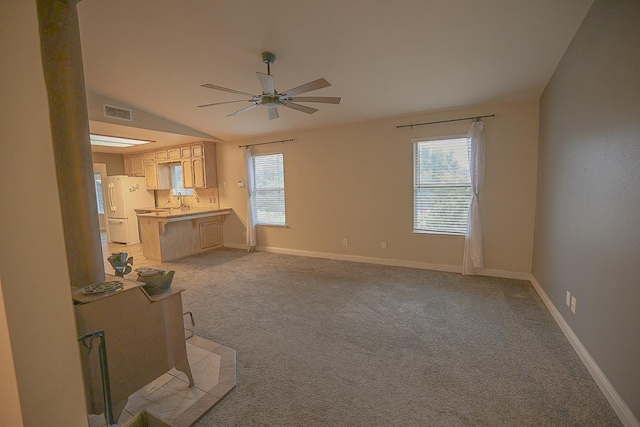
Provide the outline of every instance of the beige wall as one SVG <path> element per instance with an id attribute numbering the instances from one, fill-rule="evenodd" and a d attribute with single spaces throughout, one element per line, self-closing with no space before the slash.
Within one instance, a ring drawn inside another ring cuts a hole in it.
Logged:
<path id="1" fill-rule="evenodd" d="M 16 382 L 0 380 L 0 392 L 13 394 L 17 383 L 23 422 L 16 415 L 15 401 L 3 402 L 0 418 L 3 426 L 87 426 L 82 377 L 73 311 L 53 153 L 47 93 L 45 87 L 41 56 L 36 5 L 35 1 L 2 1 L 0 5 L 0 38 L 3 42 L 0 61 L 0 118 L 0 158 L 4 159 L 0 172 L 0 183 L 12 183 L 3 188 L 4 201 L 0 214 L 0 272 L 4 305 L 0 305 L 0 317 L 6 318 L 10 342 L 0 333 L 0 344 L 4 352 L 11 348 Z M 11 424 L 5 423 L 5 413 L 13 414 Z M 19 199 L 19 204 L 10 203 Z"/>
<path id="2" fill-rule="evenodd" d="M 9 332 L 9 327 L 7 322 L 4 302 L 2 290 L 2 284 L 0 279 L 0 380 L 0 413 L 2 417 L 3 425 L 10 426 L 23 426 L 16 374 L 14 368 L 14 362 Z"/>
<path id="3" fill-rule="evenodd" d="M 124 157 L 122 154 L 108 153 L 102 153 L 92 152 L 92 159 L 93 163 L 102 163 L 106 164 L 107 172 L 107 176 L 121 175 L 125 175 L 124 162 Z"/>
<path id="4" fill-rule="evenodd" d="M 592 358 L 635 415 L 637 425 L 640 414 L 640 269 L 640 28 L 640 3 L 636 0 L 596 0 L 556 70 L 541 99 L 540 118 L 540 155 L 533 274 Z M 567 290 L 577 299 L 577 310 L 574 315 L 564 303 Z"/>
<path id="5" fill-rule="evenodd" d="M 291 133 L 230 143 L 218 143 L 218 173 L 221 207 L 232 207 L 235 213 L 225 223 L 225 244 L 240 245 L 245 243 L 246 189 L 236 187 L 236 181 L 244 178 L 241 144 L 293 138 L 296 142 L 255 147 L 257 153 L 283 151 L 285 166 L 287 228 L 258 226 L 258 246 L 380 260 L 390 263 L 397 261 L 404 265 L 429 266 L 457 271 L 461 269 L 464 237 L 412 234 L 412 138 L 464 134 L 470 126 L 470 121 L 425 126 L 412 129 L 396 129 L 396 125 L 496 113 L 496 118 L 484 119 L 487 142 L 485 189 L 481 196 L 481 210 L 485 234 L 486 269 L 522 273 L 531 272 L 537 157 L 538 119 L 538 100 L 521 101 L 480 106 L 366 122 L 344 126 Z M 349 240 L 349 247 L 342 246 L 343 237 Z M 388 249 L 381 249 L 381 241 L 387 241 Z"/>

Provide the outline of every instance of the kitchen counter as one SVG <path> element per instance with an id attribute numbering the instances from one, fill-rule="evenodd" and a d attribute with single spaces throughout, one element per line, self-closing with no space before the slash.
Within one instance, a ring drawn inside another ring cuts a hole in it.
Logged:
<path id="1" fill-rule="evenodd" d="M 206 216 L 225 215 L 231 214 L 231 209 L 199 208 L 140 208 L 135 210 L 139 218 L 165 218 L 171 221 L 202 217 Z"/>
<path id="2" fill-rule="evenodd" d="M 222 232 L 222 225 L 226 216 L 231 213 L 232 209 L 196 208 L 148 208 L 135 209 L 139 220 L 142 239 L 143 253 L 145 258 L 162 262 L 170 261 L 221 247 L 223 243 Z"/>

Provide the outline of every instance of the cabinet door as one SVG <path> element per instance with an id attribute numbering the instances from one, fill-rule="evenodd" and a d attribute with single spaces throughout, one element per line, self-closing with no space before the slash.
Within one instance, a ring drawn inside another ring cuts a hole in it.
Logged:
<path id="1" fill-rule="evenodd" d="M 200 237 L 201 249 L 213 248 L 222 244 L 222 240 L 221 225 L 219 221 L 215 220 L 210 222 L 200 223 Z"/>
<path id="2" fill-rule="evenodd" d="M 203 148 L 204 150 L 203 144 L 192 145 L 192 156 L 203 156 Z"/>
<path id="3" fill-rule="evenodd" d="M 167 159 L 170 160 L 176 160 L 180 159 L 180 148 L 171 148 L 167 150 Z"/>
<path id="4" fill-rule="evenodd" d="M 193 171 L 191 158 L 183 161 L 182 162 L 183 184 L 184 188 L 193 188 L 194 186 Z"/>
<path id="5" fill-rule="evenodd" d="M 155 154 L 155 160 L 158 161 L 166 161 L 168 158 L 168 154 L 167 150 L 160 150 L 162 151 L 157 151 Z"/>
<path id="6" fill-rule="evenodd" d="M 158 185 L 157 172 L 156 163 L 147 163 L 144 168 L 145 172 L 146 184 L 147 189 L 157 189 Z"/>
<path id="7" fill-rule="evenodd" d="M 151 163 L 155 161 L 155 153 L 153 152 L 146 152 L 148 153 L 143 153 L 143 159 L 145 163 Z"/>
<path id="8" fill-rule="evenodd" d="M 200 157 L 192 158 L 193 174 L 193 188 L 205 188 L 206 183 L 205 180 L 205 171 L 204 158 Z"/>
<path id="9" fill-rule="evenodd" d="M 181 158 L 190 158 L 191 156 L 191 146 L 183 146 L 185 147 L 180 147 L 180 152 Z"/>
<path id="10" fill-rule="evenodd" d="M 145 174 L 143 156 L 142 154 L 138 154 L 133 156 L 133 176 L 141 177 L 146 175 Z"/>
<path id="11" fill-rule="evenodd" d="M 130 155 L 126 156 L 124 156 L 124 164 L 125 174 L 129 176 L 135 176 L 134 173 L 134 164 L 133 159 L 134 161 L 134 156 Z"/>

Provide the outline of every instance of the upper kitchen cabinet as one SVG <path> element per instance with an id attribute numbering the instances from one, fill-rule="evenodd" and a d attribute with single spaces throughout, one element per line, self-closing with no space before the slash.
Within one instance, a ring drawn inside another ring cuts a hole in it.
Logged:
<path id="1" fill-rule="evenodd" d="M 147 163 L 145 165 L 145 170 L 146 188 L 150 190 L 171 189 L 170 179 L 170 175 L 169 168 L 167 164 Z"/>
<path id="2" fill-rule="evenodd" d="M 145 176 L 144 163 L 143 158 L 143 154 L 132 154 L 130 155 L 125 155 L 124 158 L 125 174 L 129 176 L 135 176 L 140 177 Z"/>
<path id="3" fill-rule="evenodd" d="M 191 158 L 189 162 L 191 166 L 191 172 L 188 167 L 184 167 L 185 159 L 183 159 L 183 168 L 185 187 L 188 188 L 186 183 L 192 183 L 192 188 L 217 188 L 216 162 L 215 143 L 203 141 L 195 144 L 191 144 Z M 192 179 L 186 176 L 187 171 L 192 174 Z"/>
<path id="4" fill-rule="evenodd" d="M 169 168 L 171 164 L 182 164 L 183 184 L 185 188 L 217 188 L 216 158 L 215 143 L 206 141 L 171 147 L 164 149 L 128 155 L 124 155 L 125 174 L 132 176 L 145 176 L 147 189 L 152 190 L 167 189 L 171 188 Z"/>

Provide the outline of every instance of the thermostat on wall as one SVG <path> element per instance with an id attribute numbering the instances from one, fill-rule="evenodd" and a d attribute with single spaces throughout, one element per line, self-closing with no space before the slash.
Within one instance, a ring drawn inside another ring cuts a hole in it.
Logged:
<path id="1" fill-rule="evenodd" d="M 237 182 L 237 186 L 241 188 L 244 188 L 245 186 L 245 181 L 243 180 L 238 180 Z"/>

